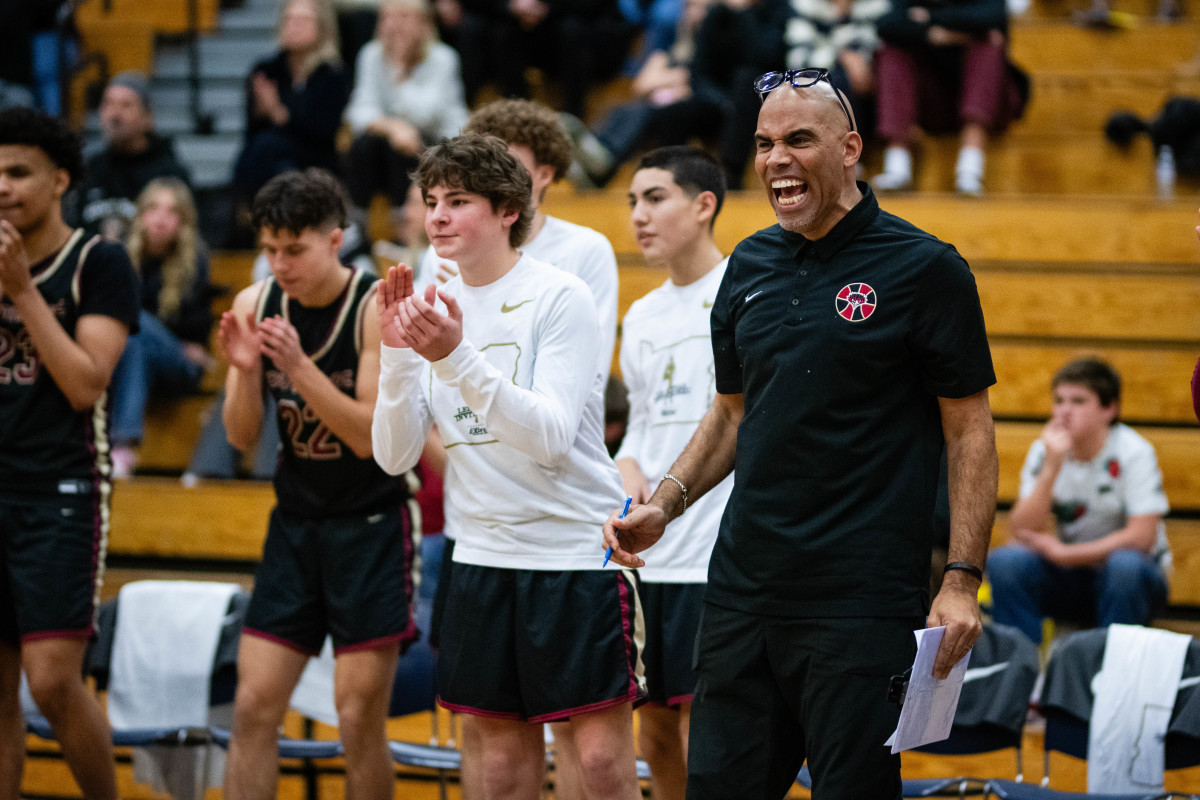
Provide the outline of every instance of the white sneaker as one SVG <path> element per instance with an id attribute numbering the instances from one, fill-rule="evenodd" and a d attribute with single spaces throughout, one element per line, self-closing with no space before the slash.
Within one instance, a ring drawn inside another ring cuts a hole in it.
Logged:
<path id="1" fill-rule="evenodd" d="M 890 146 L 884 152 L 884 171 L 877 175 L 871 180 L 871 184 L 876 190 L 885 192 L 906 190 L 912 188 L 912 157 L 910 152 L 906 147 Z"/>
<path id="2" fill-rule="evenodd" d="M 870 182 L 872 186 L 876 191 L 887 192 L 908 190 L 912 188 L 912 178 L 911 174 L 885 171 L 874 176 Z"/>
<path id="3" fill-rule="evenodd" d="M 956 175 L 955 189 L 958 194 L 970 197 L 981 197 L 983 193 L 982 177 L 978 172 L 958 171 Z"/>
<path id="4" fill-rule="evenodd" d="M 963 147 L 959 152 L 957 160 L 955 173 L 956 177 L 955 184 L 956 191 L 961 195 L 973 197 L 980 197 L 983 193 L 984 154 L 981 149 L 973 147 Z"/>

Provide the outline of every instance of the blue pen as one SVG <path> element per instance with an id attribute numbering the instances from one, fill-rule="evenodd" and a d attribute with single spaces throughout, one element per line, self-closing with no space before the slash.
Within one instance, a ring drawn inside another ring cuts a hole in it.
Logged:
<path id="1" fill-rule="evenodd" d="M 632 500 L 632 497 L 627 497 L 622 511 L 619 518 L 624 518 L 628 512 L 630 508 Z M 613 549 L 611 546 L 607 548 L 602 566 L 602 568 L 606 567 L 613 553 Z"/>

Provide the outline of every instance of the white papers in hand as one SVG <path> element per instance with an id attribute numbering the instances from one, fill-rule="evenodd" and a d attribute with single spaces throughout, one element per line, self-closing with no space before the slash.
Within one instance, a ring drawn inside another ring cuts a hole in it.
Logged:
<path id="1" fill-rule="evenodd" d="M 945 630 L 944 626 L 915 631 L 917 649 L 905 698 L 896 731 L 883 745 L 891 747 L 891 752 L 895 753 L 948 738 L 954 718 L 970 655 L 970 651 L 953 667 L 947 679 L 939 680 L 933 677 L 933 665 Z"/>

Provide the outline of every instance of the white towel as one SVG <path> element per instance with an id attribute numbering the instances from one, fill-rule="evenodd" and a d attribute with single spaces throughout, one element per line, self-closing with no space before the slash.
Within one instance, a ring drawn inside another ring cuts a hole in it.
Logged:
<path id="1" fill-rule="evenodd" d="M 1184 664 L 1191 637 L 1166 631 L 1126 625 L 1111 625 L 1108 630 L 1102 669 L 1093 677 L 1092 686 L 1095 697 L 1090 724 L 1088 760 L 1088 791 L 1094 793 L 1113 793 L 1163 790 L 1164 739 L 1179 687 Z"/>
<path id="2" fill-rule="evenodd" d="M 120 592 L 108 694 L 108 717 L 115 728 L 170 726 L 203 727 L 210 723 L 210 688 L 214 656 L 231 597 L 241 588 L 236 584 L 180 581 L 144 581 L 127 584 Z M 170 794 L 178 800 L 202 799 L 207 786 L 219 785 L 223 769 L 223 753 L 214 746 L 181 749 L 168 747 L 134 748 L 134 780 Z"/>
<path id="3" fill-rule="evenodd" d="M 120 590 L 108 695 L 108 714 L 113 727 L 207 726 L 213 658 L 229 602 L 240 587 L 234 584 L 180 581 L 141 581 L 128 584 Z"/>

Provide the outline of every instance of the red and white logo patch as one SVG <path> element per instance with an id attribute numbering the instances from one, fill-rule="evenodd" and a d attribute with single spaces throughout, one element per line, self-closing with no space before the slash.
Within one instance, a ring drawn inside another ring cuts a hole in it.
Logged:
<path id="1" fill-rule="evenodd" d="M 872 315 L 877 306 L 876 291 L 867 283 L 851 283 L 842 288 L 838 293 L 835 299 L 835 307 L 837 312 L 842 318 L 852 322 L 864 321 Z"/>

